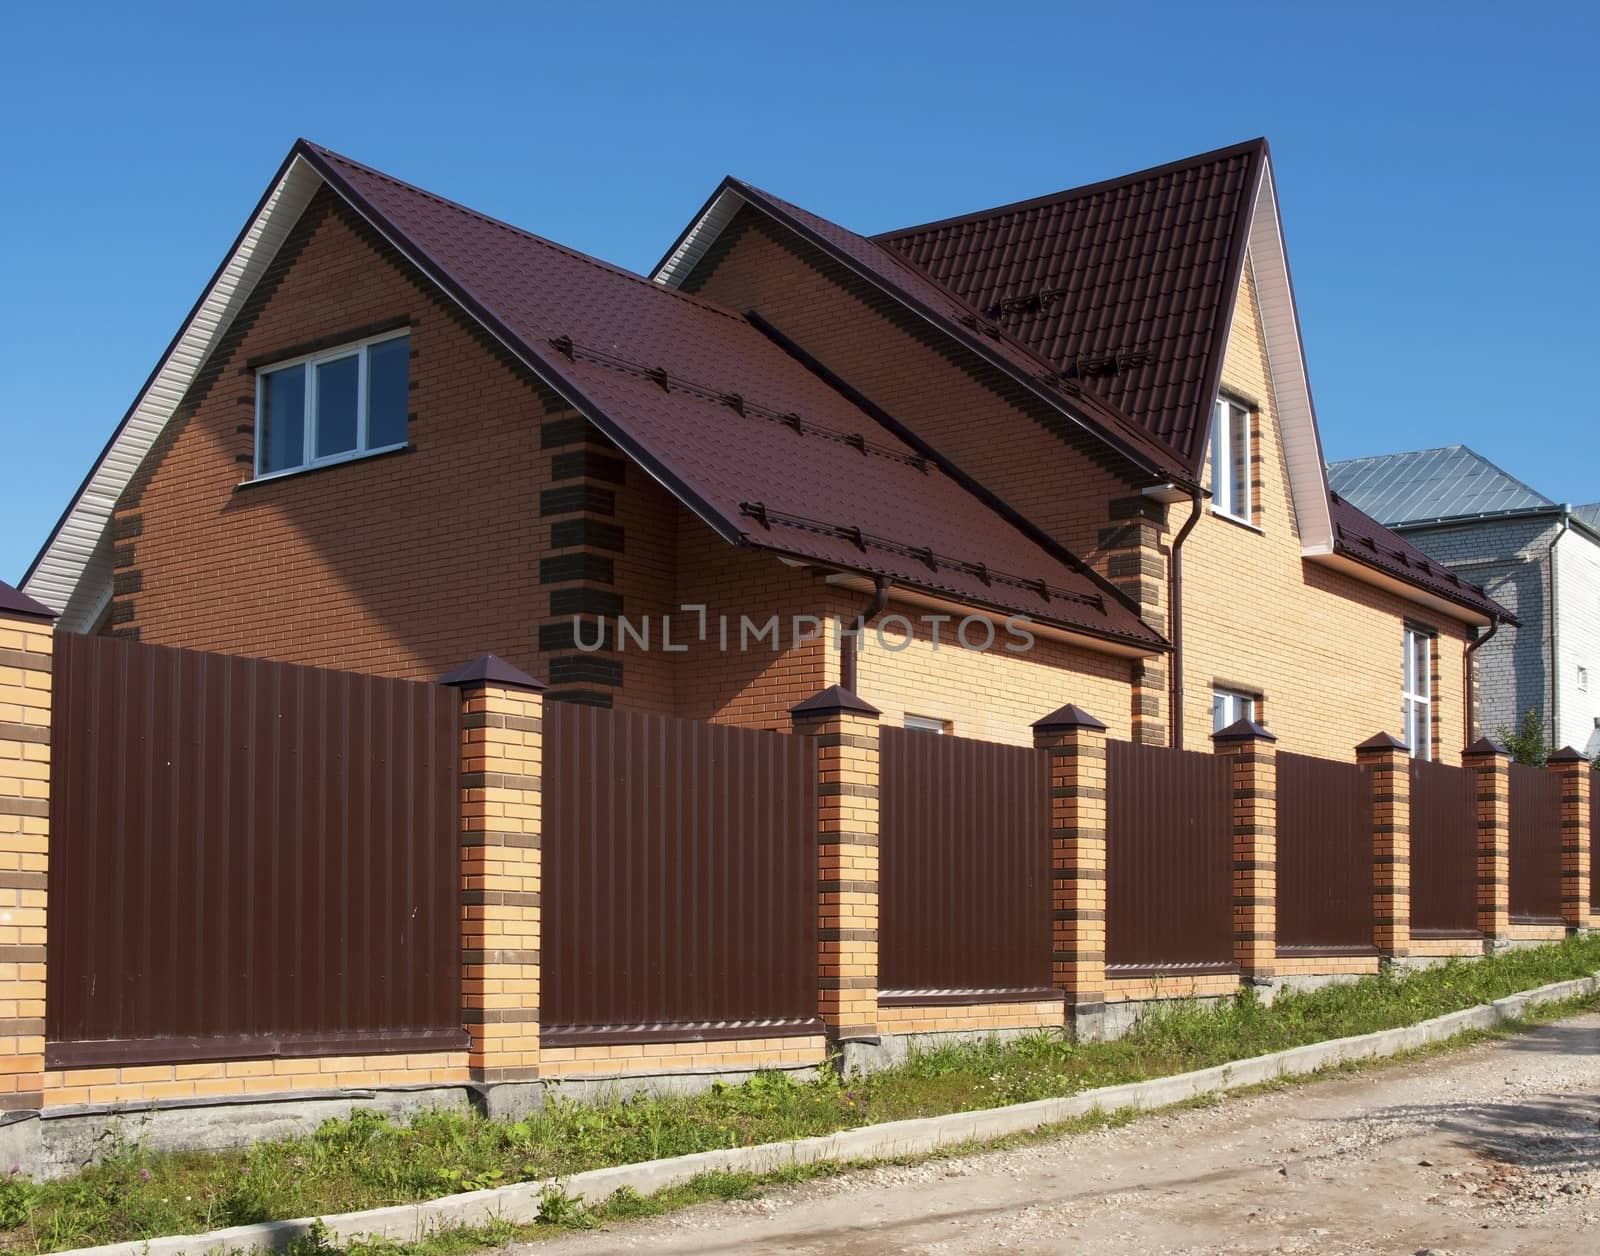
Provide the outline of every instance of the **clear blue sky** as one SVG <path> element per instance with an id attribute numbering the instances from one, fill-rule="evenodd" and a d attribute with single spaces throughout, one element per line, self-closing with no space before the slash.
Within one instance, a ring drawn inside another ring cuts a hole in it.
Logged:
<path id="1" fill-rule="evenodd" d="M 1600 357 L 1600 73 L 1600 5 L 1571 3 L 1086 4 L 1074 3 L 721 4 L 32 5 L 7 13 L 0 108 L 7 139 L 0 203 L 0 579 L 18 580 L 298 134 L 584 251 L 639 269 L 652 264 L 725 172 L 737 174 L 865 233 L 1082 184 L 1262 134 L 1270 137 L 1326 452 L 1332 458 L 1465 441 L 1557 500 L 1600 500 L 1600 445 L 1592 368 Z"/>

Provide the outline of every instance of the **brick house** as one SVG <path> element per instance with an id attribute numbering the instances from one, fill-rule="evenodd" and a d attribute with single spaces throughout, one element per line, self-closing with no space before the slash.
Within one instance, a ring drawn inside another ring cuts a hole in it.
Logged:
<path id="1" fill-rule="evenodd" d="M 1451 570 L 1480 584 L 1520 622 L 1502 627 L 1480 650 L 1481 720 L 1484 729 L 1517 728 L 1529 710 L 1537 714 L 1550 747 L 1574 746 L 1593 758 L 1600 750 L 1600 504 L 1574 507 L 1555 502 L 1464 445 L 1337 461 L 1328 467 L 1331 486 Z"/>
<path id="2" fill-rule="evenodd" d="M 1373 731 L 1403 728 L 1420 753 L 1455 761 L 1469 738 L 1469 647 L 1506 610 L 1327 489 L 1265 142 L 1255 141 L 1114 181 L 868 239 L 732 179 L 724 181 L 648 279 L 533 236 L 303 141 L 297 143 L 25 578 L 24 589 L 77 631 L 406 677 L 434 677 L 487 650 L 550 684 L 550 697 L 779 729 L 798 700 L 843 682 L 897 723 L 1021 744 L 1038 715 L 1072 701 L 1106 721 L 1113 737 L 1206 748 L 1213 728 L 1245 716 L 1269 723 L 1285 748 L 1343 758 Z M 855 639 L 829 626 L 864 614 L 876 628 Z"/>

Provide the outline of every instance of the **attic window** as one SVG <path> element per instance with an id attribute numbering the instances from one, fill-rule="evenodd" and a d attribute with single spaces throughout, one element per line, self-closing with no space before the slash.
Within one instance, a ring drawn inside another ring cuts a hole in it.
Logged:
<path id="1" fill-rule="evenodd" d="M 1213 511 L 1246 524 L 1252 524 L 1251 447 L 1251 416 L 1249 410 L 1226 397 L 1219 397 L 1215 404 L 1211 445 Z"/>
<path id="2" fill-rule="evenodd" d="M 407 438 L 409 335 L 403 331 L 357 342 L 260 370 L 257 375 L 256 476 L 261 477 L 326 465 L 405 446 Z"/>

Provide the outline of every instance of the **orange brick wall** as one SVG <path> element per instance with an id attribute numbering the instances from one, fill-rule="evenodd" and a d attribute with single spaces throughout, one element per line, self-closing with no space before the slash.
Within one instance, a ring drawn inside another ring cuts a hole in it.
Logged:
<path id="1" fill-rule="evenodd" d="M 886 1034 L 915 1034 L 957 1032 L 981 1034 L 1010 1029 L 1060 1028 L 1063 1018 L 1063 1007 L 1059 1000 L 949 1005 L 902 1005 L 880 1007 L 878 1017 L 880 1030 Z"/>
<path id="2" fill-rule="evenodd" d="M 763 1039 L 748 1039 L 553 1048 L 543 1050 L 541 1074 L 545 1079 L 697 1069 L 722 1069 L 791 1068 L 822 1064 L 826 1054 L 826 1040 L 820 1035 Z"/>
<path id="3" fill-rule="evenodd" d="M 87 1104 L 157 1102 L 174 1099 L 268 1094 L 286 1092 L 402 1086 L 466 1084 L 468 1077 L 466 1052 L 441 1052 L 424 1054 L 335 1057 L 299 1057 L 55 1071 L 45 1073 L 45 1105 L 54 1107 Z"/>

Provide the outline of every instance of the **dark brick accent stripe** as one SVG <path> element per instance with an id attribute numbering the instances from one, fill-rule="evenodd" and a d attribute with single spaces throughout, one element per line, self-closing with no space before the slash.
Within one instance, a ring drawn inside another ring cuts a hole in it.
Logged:
<path id="1" fill-rule="evenodd" d="M 609 584 L 614 582 L 614 566 L 612 560 L 584 553 L 543 558 L 540 562 L 540 582 L 546 584 L 580 581 L 592 581 Z"/>
<path id="2" fill-rule="evenodd" d="M 621 595 L 610 590 L 585 587 L 552 590 L 550 594 L 550 615 L 571 617 L 577 615 L 606 616 L 621 615 L 623 608 L 623 599 Z"/>
<path id="3" fill-rule="evenodd" d="M 121 544 L 113 546 L 112 565 L 114 570 L 120 570 L 132 567 L 136 560 L 136 547 L 132 544 Z"/>
<path id="4" fill-rule="evenodd" d="M 484 1083 L 521 1082 L 538 1080 L 541 1074 L 539 1067 L 500 1067 L 473 1069 L 472 1074 L 475 1080 Z"/>
<path id="5" fill-rule="evenodd" d="M 844 928 L 819 928 L 818 933 L 818 940 L 824 942 L 841 942 L 845 941 L 876 942 L 879 936 L 877 929 Z"/>
<path id="6" fill-rule="evenodd" d="M 47 873 L 26 871 L 0 871 L 0 888 L 20 890 L 43 890 L 47 888 Z"/>
<path id="7" fill-rule="evenodd" d="M 621 459 L 589 449 L 554 454 L 551 459 L 551 476 L 553 480 L 578 479 L 593 479 L 622 485 L 626 480 L 626 463 Z"/>
<path id="8" fill-rule="evenodd" d="M 118 513 L 113 520 L 112 529 L 113 539 L 119 541 L 135 539 L 143 534 L 143 516 L 139 511 L 131 513 Z"/>
<path id="9" fill-rule="evenodd" d="M 510 1009 L 487 1009 L 468 1007 L 462 1009 L 462 1020 L 464 1025 L 487 1024 L 539 1024 L 539 1009 L 532 1008 Z"/>
<path id="10" fill-rule="evenodd" d="M 583 513 L 611 516 L 615 515 L 615 492 L 593 485 L 583 484 L 558 487 L 542 491 L 540 498 L 540 512 L 542 517 L 564 514 Z"/>
<path id="11" fill-rule="evenodd" d="M 620 660 L 596 655 L 581 654 L 554 657 L 549 662 L 549 676 L 551 684 L 600 684 L 620 687 L 623 683 L 623 664 Z"/>
<path id="12" fill-rule="evenodd" d="M 611 443 L 597 428 L 584 417 L 576 416 L 544 421 L 541 426 L 541 449 L 549 449 L 574 444 L 589 443 L 608 448 Z"/>
<path id="13" fill-rule="evenodd" d="M 538 965 L 541 961 L 539 949 L 469 949 L 462 952 L 462 964 L 468 966 L 511 965 Z"/>
<path id="14" fill-rule="evenodd" d="M 130 623 L 135 617 L 135 610 L 132 602 L 125 599 L 113 600 L 110 615 L 110 623 L 114 625 Z"/>
<path id="15" fill-rule="evenodd" d="M 1105 869 L 1100 869 L 1073 867 L 1053 868 L 1051 874 L 1053 880 L 1060 881 L 1103 882 L 1107 879 Z"/>
<path id="16" fill-rule="evenodd" d="M 1064 963 L 1104 962 L 1105 954 L 1103 950 L 1086 950 L 1056 950 L 1052 952 L 1053 962 Z"/>
<path id="17" fill-rule="evenodd" d="M 1104 839 L 1106 835 L 1106 827 L 1102 825 L 1070 826 L 1051 826 L 1051 838 L 1069 840 Z"/>
<path id="18" fill-rule="evenodd" d="M 44 652 L 8 649 L 0 649 L 0 666 L 47 673 L 52 670 L 52 655 Z"/>
<path id="19" fill-rule="evenodd" d="M 47 956 L 46 946 L 40 945 L 13 945 L 0 945 L 0 963 L 32 964 L 46 962 Z"/>
<path id="20" fill-rule="evenodd" d="M 462 830 L 460 841 L 462 848 L 491 847 L 537 850 L 542 848 L 542 836 L 532 834 L 474 829 Z"/>
<path id="21" fill-rule="evenodd" d="M 1085 786 L 1057 786 L 1050 789 L 1050 797 L 1059 799 L 1072 798 L 1104 799 L 1107 795 L 1105 788 Z"/>
<path id="22" fill-rule="evenodd" d="M 815 743 L 820 747 L 846 747 L 876 752 L 880 749 L 879 739 L 873 736 L 841 732 L 812 734 Z"/>
<path id="23" fill-rule="evenodd" d="M 9 1111 L 36 1111 L 42 1107 L 42 1091 L 32 1091 L 28 1092 L 17 1092 L 0 1095 L 0 1110 Z"/>
<path id="24" fill-rule="evenodd" d="M 625 534 L 623 529 L 616 525 L 586 518 L 579 518 L 553 523 L 550 528 L 550 548 L 567 548 L 585 546 L 621 553 L 625 548 Z"/>
<path id="25" fill-rule="evenodd" d="M 0 796 L 0 815 L 26 816 L 36 818 L 49 818 L 49 803 L 47 799 L 29 799 Z"/>
<path id="26" fill-rule="evenodd" d="M 540 892 L 520 891 L 467 890 L 462 892 L 462 904 L 468 906 L 501 906 L 531 908 L 538 908 L 541 904 Z"/>
<path id="27" fill-rule="evenodd" d="M 819 978 L 818 985 L 820 989 L 831 990 L 852 990 L 875 989 L 875 979 L 870 977 L 831 978 Z"/>
<path id="28" fill-rule="evenodd" d="M 876 894 L 879 889 L 879 883 L 875 881 L 837 880 L 824 880 L 818 882 L 818 893 L 867 893 Z"/>
<path id="29" fill-rule="evenodd" d="M 1051 759 L 1081 759 L 1089 761 L 1102 761 L 1106 759 L 1107 754 L 1102 735 L 1097 734 L 1094 741 L 1082 740 L 1068 741 L 1048 746 L 1047 751 Z"/>
<path id="30" fill-rule="evenodd" d="M 468 772 L 461 774 L 459 783 L 462 789 L 507 789 L 531 791 L 538 791 L 542 788 L 540 776 L 495 772 Z"/>
<path id="31" fill-rule="evenodd" d="M 46 1033 L 44 1018 L 0 1018 L 0 1037 L 41 1037 Z"/>
<path id="32" fill-rule="evenodd" d="M 877 833 L 872 833 L 837 830 L 819 832 L 817 840 L 819 846 L 831 847 L 842 846 L 857 846 L 865 848 L 876 848 L 879 843 Z"/>
<path id="33" fill-rule="evenodd" d="M 1056 921 L 1104 921 L 1106 916 L 1105 910 L 1099 909 L 1054 909 L 1052 913 L 1052 919 Z"/>
<path id="34" fill-rule="evenodd" d="M 136 568 L 115 571 L 113 578 L 113 596 L 123 596 L 142 592 L 142 571 Z"/>
<path id="35" fill-rule="evenodd" d="M 851 782 L 820 782 L 818 789 L 819 796 L 828 797 L 856 797 L 876 799 L 879 795 L 879 787 Z"/>
<path id="36" fill-rule="evenodd" d="M 6 740 L 39 744 L 48 744 L 50 740 L 50 730 L 47 726 L 0 721 L 0 740 Z"/>
<path id="37" fill-rule="evenodd" d="M 252 374 L 261 367 L 337 347 L 350 342 L 411 326 L 417 325 L 417 321 L 409 315 L 399 315 L 340 332 L 304 341 L 249 358 L 240 369 L 239 374 L 244 375 Z"/>
<path id="38" fill-rule="evenodd" d="M 614 695 L 606 692 L 579 688 L 546 692 L 545 697 L 547 702 L 564 702 L 580 705 L 585 705 L 608 709 L 614 706 Z"/>

